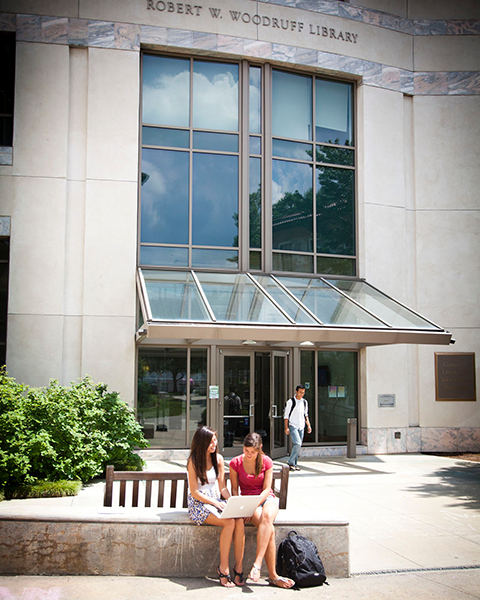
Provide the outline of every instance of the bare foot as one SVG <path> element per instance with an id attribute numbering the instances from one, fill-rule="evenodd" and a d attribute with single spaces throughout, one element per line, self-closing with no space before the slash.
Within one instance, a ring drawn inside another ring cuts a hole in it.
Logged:
<path id="1" fill-rule="evenodd" d="M 249 577 L 252 581 L 257 582 L 259 581 L 260 577 L 260 571 L 261 567 L 259 567 L 254 564 L 250 572 Z"/>
<path id="2" fill-rule="evenodd" d="M 271 585 L 272 585 L 276 587 L 288 589 L 293 587 L 295 584 L 295 582 L 289 578 L 281 577 L 280 576 L 274 579 L 269 579 L 270 586 Z"/>
<path id="3" fill-rule="evenodd" d="M 235 587 L 235 585 L 232 580 L 229 573 L 225 574 L 220 571 L 220 567 L 217 567 L 217 572 L 221 585 L 228 588 Z"/>

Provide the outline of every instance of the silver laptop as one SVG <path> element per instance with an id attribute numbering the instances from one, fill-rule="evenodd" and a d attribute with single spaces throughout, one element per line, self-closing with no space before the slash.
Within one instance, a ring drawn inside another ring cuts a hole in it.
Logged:
<path id="1" fill-rule="evenodd" d="M 222 512 L 221 512 L 212 505 L 206 505 L 209 510 L 219 518 L 244 518 L 251 517 L 259 504 L 261 496 L 259 495 L 248 495 L 246 496 L 230 496 Z"/>

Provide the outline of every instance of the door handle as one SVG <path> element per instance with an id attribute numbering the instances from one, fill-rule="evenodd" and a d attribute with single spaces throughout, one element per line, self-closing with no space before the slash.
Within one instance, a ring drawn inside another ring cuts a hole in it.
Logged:
<path id="1" fill-rule="evenodd" d="M 277 413 L 277 405 L 272 405 L 271 412 L 272 417 L 275 418 L 278 416 Z"/>
<path id="2" fill-rule="evenodd" d="M 253 417 L 255 415 L 253 414 L 254 408 L 254 404 L 250 404 L 249 406 L 250 408 L 249 413 L 249 417 Z"/>

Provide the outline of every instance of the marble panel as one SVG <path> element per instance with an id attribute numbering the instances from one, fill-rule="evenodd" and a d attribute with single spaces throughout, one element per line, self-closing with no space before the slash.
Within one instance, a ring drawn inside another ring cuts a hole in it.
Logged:
<path id="1" fill-rule="evenodd" d="M 422 438 L 422 452 L 456 452 L 458 447 L 457 438 L 457 430 L 452 428 L 422 428 L 421 432 Z"/>
<path id="2" fill-rule="evenodd" d="M 414 31 L 414 25 L 412 20 L 383 13 L 381 20 L 381 26 L 390 29 L 411 35 L 413 35 Z"/>
<path id="3" fill-rule="evenodd" d="M 426 73 L 418 72 L 413 73 L 414 83 L 414 91 L 415 95 L 448 95 L 448 73 L 436 73 L 428 72 Z"/>
<path id="4" fill-rule="evenodd" d="M 38 16 L 18 14 L 16 21 L 16 41 L 41 42 L 42 40 L 42 17 Z"/>
<path id="5" fill-rule="evenodd" d="M 318 52 L 315 50 L 297 47 L 296 50 L 296 62 L 299 64 L 317 66 L 318 62 Z"/>
<path id="6" fill-rule="evenodd" d="M 41 15 L 59 17 L 74 17 L 78 16 L 78 10 L 79 0 L 1 0 L 0 11 L 11 13 L 36 15 Z"/>
<path id="7" fill-rule="evenodd" d="M 397 91 L 401 91 L 401 76 L 400 69 L 394 67 L 384 66 L 382 68 L 382 83 L 381 87 L 392 90 Z"/>
<path id="8" fill-rule="evenodd" d="M 167 41 L 168 45 L 186 48 L 192 48 L 193 44 L 193 35 L 192 31 L 183 30 L 179 29 L 174 29 L 168 28 L 167 33 Z"/>
<path id="9" fill-rule="evenodd" d="M 383 68 L 381 64 L 368 61 L 364 61 L 363 82 L 368 85 L 375 85 L 381 87 L 383 80 Z"/>
<path id="10" fill-rule="evenodd" d="M 446 21 L 438 20 L 414 20 L 414 35 L 447 35 L 447 25 Z"/>
<path id="11" fill-rule="evenodd" d="M 458 442 L 458 452 L 480 452 L 480 427 L 475 428 L 473 427 L 463 427 L 458 429 L 457 444 Z"/>
<path id="12" fill-rule="evenodd" d="M 477 0 L 463 0 L 460 2 L 449 0 L 424 0 L 421 2 L 415 2 L 409 3 L 409 15 L 411 19 L 416 19 L 421 20 L 428 19 L 432 20 L 449 19 L 476 19 L 480 18 L 480 5 Z"/>
<path id="13" fill-rule="evenodd" d="M 11 221 L 10 217 L 0 217 L 0 236 L 10 236 L 10 233 Z"/>
<path id="14" fill-rule="evenodd" d="M 480 95 L 480 72 L 454 72 L 448 73 L 448 93 L 451 95 Z"/>
<path id="15" fill-rule="evenodd" d="M 339 2 L 333 2 L 330 0 L 318 0 L 317 5 L 317 11 L 323 14 L 338 16 L 339 12 Z"/>
<path id="16" fill-rule="evenodd" d="M 406 437 L 407 435 L 406 444 L 406 451 L 409 453 L 421 453 L 421 428 L 417 427 L 411 427 L 406 429 Z"/>
<path id="17" fill-rule="evenodd" d="M 365 61 L 358 59 L 342 56 L 338 56 L 338 70 L 343 73 L 347 73 L 359 75 L 364 75 L 364 63 Z"/>
<path id="18" fill-rule="evenodd" d="M 344 3 L 338 3 L 338 16 L 341 17 L 363 22 L 364 20 L 363 10 L 362 8 Z"/>
<path id="19" fill-rule="evenodd" d="M 219 34 L 217 37 L 217 47 L 219 51 L 236 54 L 243 54 L 245 41 L 243 38 L 228 36 Z"/>
<path id="20" fill-rule="evenodd" d="M 476 35 L 480 34 L 480 20 L 448 20 L 447 23 L 447 34 L 454 35 Z"/>
<path id="21" fill-rule="evenodd" d="M 318 10 L 318 1 L 316 0 L 296 0 L 295 5 L 296 8 L 306 10 L 317 12 Z"/>
<path id="22" fill-rule="evenodd" d="M 272 44 L 271 57 L 274 60 L 279 60 L 277 61 L 296 63 L 296 49 L 295 47 L 278 44 Z"/>
<path id="23" fill-rule="evenodd" d="M 387 429 L 383 428 L 368 428 L 368 454 L 384 454 L 388 453 L 388 444 Z"/>
<path id="24" fill-rule="evenodd" d="M 369 24 L 378 26 L 382 26 L 382 22 L 384 18 L 384 13 L 375 10 L 367 9 L 363 9 L 363 22 Z"/>
<path id="25" fill-rule="evenodd" d="M 13 163 L 13 148 L 11 147 L 6 147 L 2 146 L 1 148 L 0 146 L 0 165 L 12 165 Z"/>
<path id="26" fill-rule="evenodd" d="M 137 52 L 122 50 L 107 50 L 99 48 L 89 48 L 89 57 L 87 157 L 87 179 L 95 179 L 129 181 L 136 181 L 138 177 L 138 150 L 139 128 L 138 120 L 139 100 L 139 61 Z"/>
<path id="27" fill-rule="evenodd" d="M 88 46 L 88 37 L 89 33 L 88 28 L 88 21 L 81 19 L 74 19 L 69 19 L 68 36 L 68 41 L 69 45 L 74 46 Z"/>
<path id="28" fill-rule="evenodd" d="M 119 23 L 115 23 L 114 28 L 115 48 L 138 51 L 140 48 L 140 25 Z"/>
<path id="29" fill-rule="evenodd" d="M 405 94 L 414 95 L 414 76 L 413 72 L 404 70 L 400 70 L 400 90 Z"/>
<path id="30" fill-rule="evenodd" d="M 48 43 L 68 44 L 68 26 L 69 28 L 68 18 L 42 17 L 41 30 L 42 28 L 42 41 Z"/>
<path id="31" fill-rule="evenodd" d="M 405 428 L 392 428 L 387 430 L 387 450 L 388 454 L 405 453 L 407 452 L 407 437 Z M 400 438 L 395 437 L 400 434 Z"/>
<path id="32" fill-rule="evenodd" d="M 318 51 L 318 67 L 324 69 L 328 70 L 332 70 L 339 71 L 339 59 L 340 59 L 339 55 L 326 52 Z"/>
<path id="33" fill-rule="evenodd" d="M 361 428 L 360 433 L 360 443 L 365 446 L 369 445 L 368 444 L 368 429 L 366 428 Z"/>
<path id="34" fill-rule="evenodd" d="M 115 48 L 115 30 L 114 23 L 101 21 L 89 21 L 88 28 L 89 38 L 88 36 L 89 46 L 105 48 Z"/>
<path id="35" fill-rule="evenodd" d="M 62 370 L 63 317 L 58 315 L 9 314 L 8 328 L 7 366 L 10 375 L 25 384 L 36 387 L 47 386 L 52 378 L 61 380 Z"/>
<path id="36" fill-rule="evenodd" d="M 202 49 L 216 51 L 217 49 L 217 35 L 208 33 L 197 32 L 193 32 L 193 48 L 197 48 Z"/>
<path id="37" fill-rule="evenodd" d="M 140 32 L 140 40 L 141 44 L 166 45 L 167 43 L 167 34 L 168 30 L 164 27 L 158 27 L 154 26 L 142 25 Z"/>
<path id="38" fill-rule="evenodd" d="M 271 58 L 272 50 L 272 44 L 268 42 L 251 40 L 245 40 L 244 45 L 244 54 L 247 56 L 259 57 L 264 58 Z"/>
<path id="39" fill-rule="evenodd" d="M 12 14 L 0 13 L 0 31 L 16 31 L 16 15 Z"/>

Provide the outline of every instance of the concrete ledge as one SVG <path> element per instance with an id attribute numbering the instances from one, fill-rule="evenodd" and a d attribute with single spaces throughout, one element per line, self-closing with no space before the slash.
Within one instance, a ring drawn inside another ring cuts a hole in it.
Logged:
<path id="1" fill-rule="evenodd" d="M 189 520 L 185 509 L 97 509 L 91 508 L 77 509 L 57 507 L 55 513 L 38 509 L 27 516 L 13 513 L 0 515 L 0 574 L 45 575 L 125 575 L 173 577 L 190 577 L 215 576 L 219 558 L 218 544 L 219 528 L 205 525 L 198 527 Z M 349 577 L 348 522 L 338 515 L 299 515 L 293 511 L 282 510 L 276 519 L 276 532 L 277 546 L 292 529 L 310 538 L 317 546 L 329 578 Z M 248 525 L 246 535 L 245 568 L 249 569 L 255 557 L 256 529 Z"/>

